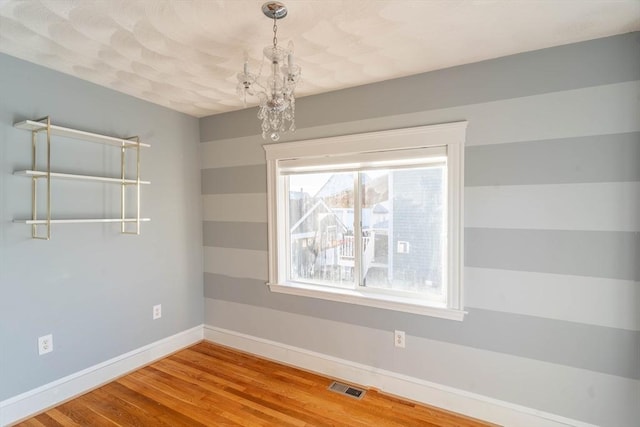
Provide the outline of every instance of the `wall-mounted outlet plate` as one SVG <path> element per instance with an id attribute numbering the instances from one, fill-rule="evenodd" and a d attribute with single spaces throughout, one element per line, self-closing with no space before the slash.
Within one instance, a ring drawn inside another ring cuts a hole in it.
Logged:
<path id="1" fill-rule="evenodd" d="M 38 340 L 38 347 L 39 355 L 41 355 L 52 352 L 53 350 L 53 341 L 52 334 L 47 335 L 39 337 Z"/>
<path id="2" fill-rule="evenodd" d="M 394 333 L 394 343 L 395 347 L 404 348 L 405 348 L 405 332 L 403 331 L 395 330 Z"/>
<path id="3" fill-rule="evenodd" d="M 153 306 L 153 320 L 157 320 L 157 319 L 161 318 L 162 314 L 162 308 L 161 304 L 159 304 Z"/>

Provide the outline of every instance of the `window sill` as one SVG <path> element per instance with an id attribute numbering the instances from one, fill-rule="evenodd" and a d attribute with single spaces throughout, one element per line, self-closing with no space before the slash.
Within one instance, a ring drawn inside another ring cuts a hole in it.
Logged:
<path id="1" fill-rule="evenodd" d="M 367 293 L 349 289 L 337 289 L 329 288 L 307 284 L 276 284 L 270 283 L 268 286 L 272 292 L 301 296 L 372 307 L 421 315 L 458 321 L 462 321 L 466 312 L 462 310 L 448 308 L 443 305 L 439 306 L 433 303 L 424 302 L 413 299 L 395 296 Z"/>

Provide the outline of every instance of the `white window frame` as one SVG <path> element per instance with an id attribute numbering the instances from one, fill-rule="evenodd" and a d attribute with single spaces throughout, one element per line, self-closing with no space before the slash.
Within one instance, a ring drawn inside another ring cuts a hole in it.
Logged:
<path id="1" fill-rule="evenodd" d="M 351 135 L 264 145 L 267 165 L 268 238 L 269 288 L 275 292 L 368 306 L 461 321 L 464 317 L 462 280 L 463 276 L 463 223 L 464 149 L 467 121 Z M 287 281 L 287 255 L 286 199 L 280 165 L 303 164 L 326 163 L 322 158 L 333 157 L 347 159 L 385 156 L 384 152 L 430 148 L 438 147 L 446 149 L 447 168 L 447 304 L 439 304 L 416 297 L 407 297 L 379 292 L 368 292 Z"/>

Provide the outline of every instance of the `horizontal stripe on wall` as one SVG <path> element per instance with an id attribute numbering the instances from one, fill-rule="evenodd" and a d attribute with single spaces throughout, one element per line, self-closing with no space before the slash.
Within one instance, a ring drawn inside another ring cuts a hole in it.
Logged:
<path id="1" fill-rule="evenodd" d="M 256 279 L 266 283 L 268 276 L 268 255 L 266 251 L 262 251 L 242 249 L 237 249 L 210 247 L 204 246 L 204 269 L 205 273 L 214 273 L 234 277 Z"/>
<path id="2" fill-rule="evenodd" d="M 298 110 L 306 112 L 296 117 L 298 129 L 322 125 L 362 120 L 378 117 L 488 102 L 547 93 L 637 80 L 640 67 L 637 51 L 637 33 L 624 35 L 524 53 L 387 81 L 342 90 L 300 99 L 297 103 Z M 203 141 L 259 134 L 256 109 L 252 108 L 231 113 L 210 116 L 201 120 L 200 133 Z M 255 123 L 255 127 L 246 124 Z"/>
<path id="3" fill-rule="evenodd" d="M 465 226 L 475 228 L 507 228 L 526 229 L 616 231 L 640 231 L 640 182 L 615 182 L 611 183 L 589 183 L 545 185 L 465 187 Z"/>
<path id="4" fill-rule="evenodd" d="M 599 86 L 449 108 L 445 108 L 367 119 L 345 123 L 337 123 L 298 129 L 295 133 L 282 135 L 282 141 L 311 139 L 333 136 L 467 120 L 468 124 L 466 146 L 488 145 L 526 141 L 542 140 L 635 132 L 640 132 L 640 80 L 622 83 Z M 258 136 L 241 137 L 202 143 L 205 147 L 214 146 L 221 141 L 223 155 L 216 151 L 216 156 L 207 156 L 208 151 L 215 148 L 203 148 L 203 168 L 256 164 L 264 162 L 264 153 L 258 154 L 258 143 L 253 142 Z M 250 149 L 254 153 L 243 160 L 245 152 Z M 242 144 L 255 144 L 251 148 Z M 226 164 L 228 157 L 231 164 Z"/>
<path id="5" fill-rule="evenodd" d="M 465 228 L 465 266 L 487 268 L 573 275 L 639 281 L 640 277 L 640 234 L 627 232 L 543 230 L 501 229 L 491 228 Z"/>
<path id="6" fill-rule="evenodd" d="M 222 194 L 245 193 L 266 193 L 266 164 L 264 165 L 256 165 L 242 166 L 223 168 L 204 169 L 201 171 L 202 183 L 202 194 Z"/>
<path id="7" fill-rule="evenodd" d="M 472 105 L 439 111 L 425 112 L 423 120 L 437 120 L 439 116 L 443 119 L 448 116 L 461 117 L 469 121 L 467 132 L 466 146 L 488 145 L 526 141 L 581 137 L 586 136 L 636 132 L 640 131 L 640 122 L 637 118 L 640 114 L 640 104 L 638 100 L 640 93 L 640 80 L 623 83 L 578 89 Z"/>
<path id="8" fill-rule="evenodd" d="M 203 221 L 203 243 L 205 247 L 216 247 L 227 248 L 246 249 L 262 251 L 267 251 L 267 223 L 222 222 Z"/>
<path id="9" fill-rule="evenodd" d="M 393 327 L 381 329 L 315 318 L 310 316 L 207 298 L 205 323 L 211 325 L 345 359 L 417 378 L 503 400 L 603 426 L 632 426 L 640 416 L 640 408 L 636 401 L 640 391 L 640 381 L 579 369 L 518 356 L 458 345 L 408 334 L 406 338 L 407 348 L 398 350 L 392 346 Z M 561 390 L 562 398 L 552 391 Z"/>
<path id="10" fill-rule="evenodd" d="M 263 193 L 258 193 L 254 194 L 212 194 L 203 196 L 203 217 L 204 221 L 226 221 L 249 222 L 267 222 L 267 196 Z"/>
<path id="11" fill-rule="evenodd" d="M 465 151 L 465 183 L 467 187 L 481 186 L 558 184 L 612 182 L 640 182 L 640 170 L 637 166 L 637 160 L 640 156 L 640 132 L 626 133 L 537 141 L 530 141 L 467 147 Z M 266 165 L 241 166 L 207 169 L 202 169 L 202 194 L 266 193 Z"/>
<path id="12" fill-rule="evenodd" d="M 591 136 L 585 137 L 523 142 L 467 147 L 465 151 L 465 186 L 521 185 L 577 183 L 640 181 L 640 169 L 637 164 L 640 157 L 640 132 Z"/>
<path id="13" fill-rule="evenodd" d="M 464 271 L 464 283 L 465 307 L 476 308 L 599 326 L 636 331 L 640 331 L 640 312 L 637 308 L 637 303 L 640 299 L 640 283 L 634 281 L 539 273 L 466 267 Z M 205 277 L 205 296 L 214 298 L 259 305 L 263 299 L 262 292 L 254 292 L 256 287 L 264 287 L 266 281 L 246 278 L 231 278 L 226 276 L 207 273 Z"/>
<path id="14" fill-rule="evenodd" d="M 205 274 L 205 297 L 311 316 L 339 322 L 351 323 L 384 330 L 400 329 L 411 335 L 509 354 L 636 379 L 640 379 L 640 332 L 631 331 L 480 309 L 471 309 L 463 322 L 453 322 L 443 319 L 427 318 L 407 313 L 393 312 L 367 307 L 273 293 L 261 282 L 245 278 L 226 277 L 220 274 Z"/>
<path id="15" fill-rule="evenodd" d="M 266 141 L 262 139 L 260 135 L 251 135 L 253 136 L 226 139 L 207 143 L 207 142 L 200 143 L 201 155 L 201 169 L 239 166 L 265 164 L 265 152 L 262 146 Z M 259 132 L 259 126 L 256 126 L 255 132 Z M 254 123 L 259 125 L 257 118 Z"/>
<path id="16" fill-rule="evenodd" d="M 640 331 L 640 311 L 637 306 L 640 299 L 640 283 L 635 281 L 516 271 L 466 267 L 464 271 L 464 291 L 466 307 L 477 308 L 546 318 L 636 331 Z"/>

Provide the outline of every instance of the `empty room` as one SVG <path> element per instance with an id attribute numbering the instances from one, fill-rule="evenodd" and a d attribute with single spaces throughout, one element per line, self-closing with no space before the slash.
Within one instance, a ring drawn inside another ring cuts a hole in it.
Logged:
<path id="1" fill-rule="evenodd" d="M 640 427 L 640 0 L 0 0 L 0 426 L 391 426 Z"/>

